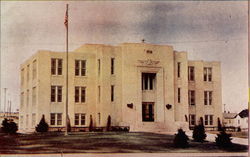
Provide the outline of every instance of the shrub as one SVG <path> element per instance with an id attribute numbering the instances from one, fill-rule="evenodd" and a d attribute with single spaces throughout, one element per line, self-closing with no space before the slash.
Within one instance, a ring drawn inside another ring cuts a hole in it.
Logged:
<path id="1" fill-rule="evenodd" d="M 36 127 L 36 132 L 47 132 L 49 127 L 46 121 L 45 122 L 45 117 L 43 114 L 42 117 L 39 123 Z"/>
<path id="2" fill-rule="evenodd" d="M 109 131 L 111 130 L 111 116 L 109 114 L 107 121 L 107 125 L 106 130 Z"/>
<path id="3" fill-rule="evenodd" d="M 182 129 L 178 129 L 178 133 L 176 135 L 175 133 L 174 144 L 175 147 L 179 147 L 183 148 L 188 147 L 188 142 L 189 138 L 188 137 Z"/>
<path id="4" fill-rule="evenodd" d="M 205 129 L 203 123 L 203 119 L 201 116 L 200 121 L 198 126 L 197 124 L 194 128 L 193 132 L 193 136 L 192 136 L 194 140 L 194 141 L 199 142 L 204 142 L 204 141 L 206 138 Z"/>
<path id="5" fill-rule="evenodd" d="M 89 131 L 93 131 L 93 122 L 92 115 L 90 115 L 90 122 L 89 127 Z"/>
<path id="6" fill-rule="evenodd" d="M 17 124 L 11 119 L 12 120 L 8 120 L 6 117 L 2 122 L 2 126 L 1 130 L 5 133 L 14 134 L 16 133 L 18 129 Z"/>
<path id="7" fill-rule="evenodd" d="M 219 116 L 217 120 L 218 126 L 218 131 L 222 131 L 223 130 L 220 120 Z"/>
<path id="8" fill-rule="evenodd" d="M 231 147 L 232 143 L 231 140 L 233 140 L 229 137 L 231 137 L 231 134 L 228 134 L 224 131 L 226 130 L 222 130 L 219 135 L 218 133 L 216 139 L 216 141 L 215 139 L 217 146 L 224 148 L 226 148 Z"/>
<path id="9" fill-rule="evenodd" d="M 67 114 L 67 122 L 66 120 L 67 124 L 67 132 L 71 132 L 71 126 L 69 116 Z"/>

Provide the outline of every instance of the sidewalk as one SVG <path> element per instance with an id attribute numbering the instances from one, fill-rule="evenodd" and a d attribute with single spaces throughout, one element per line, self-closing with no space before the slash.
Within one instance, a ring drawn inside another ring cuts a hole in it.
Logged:
<path id="1" fill-rule="evenodd" d="M 244 138 L 231 137 L 232 139 L 232 143 L 244 145 L 248 145 L 248 139 Z M 216 134 L 206 133 L 207 137 L 206 136 L 206 140 L 211 142 L 215 142 L 215 140 L 217 136 Z M 192 131 L 190 131 L 185 133 L 188 135 L 191 139 L 192 137 Z"/>
<path id="2" fill-rule="evenodd" d="M 232 143 L 244 145 L 248 145 L 248 139 L 244 138 L 231 137 L 232 139 Z M 216 134 L 207 133 L 206 131 L 207 138 L 206 136 L 206 140 L 211 142 L 215 142 L 215 140 L 217 136 Z M 163 134 L 174 135 L 177 133 L 175 132 L 154 132 L 156 133 Z M 186 135 L 191 139 L 192 139 L 192 136 L 193 132 L 191 131 L 186 131 Z"/>

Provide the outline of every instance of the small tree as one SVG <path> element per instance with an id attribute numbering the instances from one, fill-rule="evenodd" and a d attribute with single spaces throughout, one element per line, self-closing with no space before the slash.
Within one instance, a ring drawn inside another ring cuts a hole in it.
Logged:
<path id="1" fill-rule="evenodd" d="M 3 122 L 2 120 L 2 128 L 1 128 L 3 132 L 8 133 L 8 122 L 7 118 L 4 118 Z"/>
<path id="2" fill-rule="evenodd" d="M 220 120 L 219 116 L 217 120 L 218 126 L 218 131 L 222 131 L 223 130 Z"/>
<path id="3" fill-rule="evenodd" d="M 6 117 L 2 122 L 2 126 L 1 130 L 6 133 L 13 134 L 15 134 L 16 133 L 18 129 L 17 124 L 12 120 L 8 120 Z"/>
<path id="4" fill-rule="evenodd" d="M 69 116 L 67 114 L 67 122 L 66 120 L 67 126 L 67 132 L 71 132 L 71 126 Z"/>
<path id="5" fill-rule="evenodd" d="M 46 121 L 45 122 L 45 117 L 43 114 L 42 117 L 39 123 L 36 127 L 36 131 L 39 132 L 47 132 L 49 127 Z"/>
<path id="6" fill-rule="evenodd" d="M 221 134 L 217 134 L 216 141 L 215 139 L 217 146 L 224 148 L 227 148 L 232 146 L 232 142 L 230 141 L 233 140 L 229 137 L 231 137 L 231 134 L 227 134 L 224 129 L 219 133 Z"/>
<path id="7" fill-rule="evenodd" d="M 111 130 L 111 116 L 109 114 L 107 121 L 107 126 L 106 130 L 109 131 Z"/>
<path id="8" fill-rule="evenodd" d="M 176 135 L 175 133 L 174 144 L 175 147 L 179 147 L 183 148 L 188 147 L 188 142 L 189 138 L 188 137 L 182 129 L 178 129 L 178 133 Z"/>
<path id="9" fill-rule="evenodd" d="M 206 138 L 205 129 L 203 123 L 203 119 L 204 118 L 200 117 L 199 125 L 196 125 L 194 128 L 193 132 L 193 136 L 192 136 L 194 140 L 194 141 L 199 142 L 204 142 L 205 138 Z"/>
<path id="10" fill-rule="evenodd" d="M 93 131 L 93 122 L 92 115 L 90 115 L 90 122 L 89 127 L 89 131 Z"/>

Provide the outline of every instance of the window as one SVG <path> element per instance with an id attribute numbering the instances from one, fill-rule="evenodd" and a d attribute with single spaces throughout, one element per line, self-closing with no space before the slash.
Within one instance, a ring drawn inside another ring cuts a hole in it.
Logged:
<path id="1" fill-rule="evenodd" d="M 193 90 L 189 90 L 188 94 L 189 104 L 190 105 L 195 105 L 195 91 Z"/>
<path id="2" fill-rule="evenodd" d="M 181 63 L 179 61 L 177 64 L 177 77 L 179 78 L 180 77 L 180 73 Z"/>
<path id="3" fill-rule="evenodd" d="M 205 125 L 213 125 L 213 115 L 205 115 Z"/>
<path id="4" fill-rule="evenodd" d="M 156 74 L 154 73 L 142 73 L 142 82 L 141 80 L 142 84 L 142 90 L 153 90 L 155 89 L 154 85 L 155 87 Z"/>
<path id="5" fill-rule="evenodd" d="M 182 102 L 181 101 L 181 88 L 178 88 L 178 103 Z"/>
<path id="6" fill-rule="evenodd" d="M 31 66 L 27 65 L 27 83 L 29 80 L 29 69 L 30 71 L 29 67 Z"/>
<path id="7" fill-rule="evenodd" d="M 51 86 L 51 102 L 62 102 L 62 86 Z"/>
<path id="8" fill-rule="evenodd" d="M 50 125 L 62 125 L 62 113 L 51 113 L 50 116 Z"/>
<path id="9" fill-rule="evenodd" d="M 85 114 L 82 114 L 79 113 L 75 114 L 75 125 L 85 125 L 86 121 L 85 118 Z"/>
<path id="10" fill-rule="evenodd" d="M 101 95 L 101 86 L 98 86 L 98 102 L 100 102 L 100 101 L 101 97 L 100 99 Z"/>
<path id="11" fill-rule="evenodd" d="M 32 113 L 32 127 L 34 127 L 36 122 L 36 114 L 34 113 Z"/>
<path id="12" fill-rule="evenodd" d="M 36 78 L 37 74 L 37 63 L 35 59 L 32 64 L 32 79 L 34 80 Z"/>
<path id="13" fill-rule="evenodd" d="M 113 103 L 114 99 L 114 85 L 111 85 L 111 100 Z"/>
<path id="14" fill-rule="evenodd" d="M 212 105 L 212 91 L 204 91 L 204 105 Z"/>
<path id="15" fill-rule="evenodd" d="M 52 58 L 51 61 L 51 74 L 54 75 L 62 75 L 62 68 L 63 64 L 62 66 L 63 62 L 62 64 L 62 59 L 58 59 Z"/>
<path id="16" fill-rule="evenodd" d="M 75 76 L 86 76 L 86 60 L 75 60 Z"/>
<path id="17" fill-rule="evenodd" d="M 55 121 L 56 117 L 55 116 L 56 114 L 55 113 L 51 113 L 50 116 L 50 123 L 51 125 L 55 125 Z"/>
<path id="18" fill-rule="evenodd" d="M 195 125 L 195 123 L 196 119 L 194 114 L 190 114 L 189 117 L 189 124 L 191 125 Z"/>
<path id="19" fill-rule="evenodd" d="M 32 90 L 32 105 L 36 105 L 36 87 L 33 87 Z"/>
<path id="20" fill-rule="evenodd" d="M 22 69 L 21 72 L 21 85 L 25 84 L 24 83 L 24 69 Z"/>
<path id="21" fill-rule="evenodd" d="M 204 81 L 206 81 L 211 82 L 212 80 L 212 68 L 208 67 L 204 67 Z"/>
<path id="22" fill-rule="evenodd" d="M 58 113 L 57 116 L 57 125 L 62 125 L 62 113 Z"/>
<path id="23" fill-rule="evenodd" d="M 115 58 L 111 58 L 111 75 L 115 74 L 114 73 L 114 70 Z"/>
<path id="24" fill-rule="evenodd" d="M 77 87 L 79 86 L 75 87 L 75 102 L 77 103 L 81 102 L 79 103 L 84 103 L 86 100 L 85 101 L 86 97 L 86 87 Z"/>
<path id="25" fill-rule="evenodd" d="M 195 74 L 194 67 L 193 66 L 189 66 L 188 69 L 188 80 L 190 81 L 194 81 L 195 79 Z"/>
<path id="26" fill-rule="evenodd" d="M 27 97 L 27 102 L 26 102 L 28 107 L 29 103 L 29 90 L 27 90 L 27 95 L 26 99 Z"/>
<path id="27" fill-rule="evenodd" d="M 100 59 L 98 59 L 98 76 L 100 76 L 100 65 L 101 67 Z"/>

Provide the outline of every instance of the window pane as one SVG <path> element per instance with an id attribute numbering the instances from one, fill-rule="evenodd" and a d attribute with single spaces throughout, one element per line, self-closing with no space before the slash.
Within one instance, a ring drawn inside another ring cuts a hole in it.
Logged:
<path id="1" fill-rule="evenodd" d="M 79 102 L 79 87 L 75 87 L 75 102 Z"/>
<path id="2" fill-rule="evenodd" d="M 180 67 L 181 63 L 179 61 L 177 64 L 177 77 L 180 77 Z"/>
<path id="3" fill-rule="evenodd" d="M 75 114 L 75 125 L 79 125 L 79 114 Z"/>
<path id="4" fill-rule="evenodd" d="M 207 81 L 207 68 L 204 68 L 204 81 Z"/>
<path id="5" fill-rule="evenodd" d="M 58 91 L 57 96 L 57 102 L 62 102 L 62 87 L 60 86 L 57 87 L 57 93 Z"/>
<path id="6" fill-rule="evenodd" d="M 58 113 L 57 116 L 57 125 L 62 125 L 62 113 Z"/>
<path id="7" fill-rule="evenodd" d="M 75 75 L 78 76 L 79 76 L 79 71 L 80 73 L 79 69 L 80 71 L 80 61 L 79 60 L 75 60 Z"/>
<path id="8" fill-rule="evenodd" d="M 55 101 L 56 87 L 55 86 L 51 86 L 51 102 L 55 102 Z"/>
<path id="9" fill-rule="evenodd" d="M 181 90 L 182 89 L 178 88 L 178 103 L 180 103 L 181 99 Z"/>
<path id="10" fill-rule="evenodd" d="M 85 102 L 85 87 L 82 87 L 81 90 L 81 102 Z"/>
<path id="11" fill-rule="evenodd" d="M 56 59 L 51 59 L 51 74 L 54 75 L 56 74 Z"/>
<path id="12" fill-rule="evenodd" d="M 56 114 L 52 113 L 49 115 L 51 116 L 50 119 L 51 120 L 50 123 L 51 125 L 55 125 L 55 115 Z"/>
<path id="13" fill-rule="evenodd" d="M 212 81 L 212 68 L 208 68 L 208 81 Z"/>
<path id="14" fill-rule="evenodd" d="M 111 59 L 111 74 L 114 74 L 114 60 L 116 59 L 112 58 Z"/>
<path id="15" fill-rule="evenodd" d="M 81 125 L 85 125 L 85 114 L 81 114 Z"/>
<path id="16" fill-rule="evenodd" d="M 111 101 L 114 101 L 114 87 L 115 86 L 111 85 Z"/>
<path id="17" fill-rule="evenodd" d="M 81 62 L 81 76 L 85 76 L 86 74 L 86 62 L 87 61 L 83 60 Z"/>
<path id="18" fill-rule="evenodd" d="M 62 75 L 62 59 L 58 59 L 58 75 Z"/>

